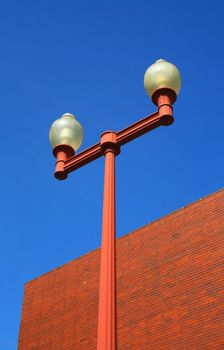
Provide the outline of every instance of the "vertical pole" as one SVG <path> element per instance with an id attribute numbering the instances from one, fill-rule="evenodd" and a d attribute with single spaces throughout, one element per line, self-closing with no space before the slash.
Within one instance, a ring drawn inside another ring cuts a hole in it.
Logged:
<path id="1" fill-rule="evenodd" d="M 112 147 L 105 150 L 105 163 L 104 186 L 103 212 L 102 231 L 101 260 L 100 280 L 99 299 L 98 328 L 97 350 L 116 350 L 116 282 L 115 278 L 116 270 L 116 259 L 115 244 L 116 240 L 115 215 L 115 151 Z"/>

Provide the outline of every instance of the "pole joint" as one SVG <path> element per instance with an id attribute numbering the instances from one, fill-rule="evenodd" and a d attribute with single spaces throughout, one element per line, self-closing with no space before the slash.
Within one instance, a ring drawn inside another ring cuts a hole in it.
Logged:
<path id="1" fill-rule="evenodd" d="M 158 112 L 161 119 L 161 124 L 166 126 L 172 124 L 174 120 L 173 114 L 173 110 L 172 106 L 176 100 L 177 95 L 176 94 L 174 90 L 166 88 L 162 88 L 157 90 L 153 93 L 152 98 L 153 103 L 157 105 L 158 107 Z"/>
<path id="2" fill-rule="evenodd" d="M 54 176 L 59 180 L 64 180 L 66 179 L 68 175 L 66 171 L 65 170 L 65 162 L 66 160 L 74 155 L 74 150 L 71 146 L 67 145 L 58 145 L 53 149 L 53 153 L 56 158 L 56 164 Z"/>
<path id="3" fill-rule="evenodd" d="M 120 154 L 120 147 L 117 142 L 117 133 L 109 130 L 101 134 L 100 145 L 101 149 L 104 154 L 104 155 L 108 152 L 113 152 L 115 155 L 116 156 Z"/>

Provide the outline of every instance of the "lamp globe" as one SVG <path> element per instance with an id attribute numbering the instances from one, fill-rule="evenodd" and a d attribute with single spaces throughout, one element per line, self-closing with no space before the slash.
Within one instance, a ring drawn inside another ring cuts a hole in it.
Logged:
<path id="1" fill-rule="evenodd" d="M 156 91 L 163 88 L 167 88 L 172 90 L 174 91 L 176 95 L 178 95 L 181 85 L 181 76 L 179 71 L 177 67 L 171 63 L 163 59 L 159 59 L 146 70 L 144 77 L 144 86 L 146 91 L 148 95 L 152 97 L 152 96 L 155 92 Z"/>
<path id="2" fill-rule="evenodd" d="M 70 146 L 75 150 L 73 151 L 77 151 L 81 144 L 83 139 L 83 130 L 81 125 L 76 119 L 74 115 L 70 113 L 64 113 L 59 119 L 55 120 L 51 126 L 49 133 L 49 138 L 51 145 L 53 149 L 57 146 L 62 145 L 66 145 Z"/>

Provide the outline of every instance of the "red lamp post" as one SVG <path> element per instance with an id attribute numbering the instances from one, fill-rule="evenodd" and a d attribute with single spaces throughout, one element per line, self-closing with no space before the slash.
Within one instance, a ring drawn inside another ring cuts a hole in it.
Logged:
<path id="1" fill-rule="evenodd" d="M 167 126 L 173 123 L 172 105 L 175 101 L 180 88 L 181 82 L 180 74 L 177 68 L 172 64 L 163 60 L 159 60 L 149 67 L 145 74 L 144 83 L 146 90 L 158 108 L 156 112 L 117 132 L 107 131 L 102 134 L 98 143 L 76 155 L 75 153 L 82 141 L 82 128 L 73 115 L 67 113 L 53 123 L 50 132 L 50 141 L 52 145 L 54 154 L 57 160 L 54 176 L 60 180 L 65 180 L 69 173 L 104 155 L 105 159 L 104 190 L 103 209 L 102 232 L 101 261 L 100 276 L 99 299 L 98 327 L 97 350 L 117 350 L 116 327 L 116 233 L 115 206 L 115 158 L 120 152 L 121 146 L 146 133 L 160 126 Z"/>

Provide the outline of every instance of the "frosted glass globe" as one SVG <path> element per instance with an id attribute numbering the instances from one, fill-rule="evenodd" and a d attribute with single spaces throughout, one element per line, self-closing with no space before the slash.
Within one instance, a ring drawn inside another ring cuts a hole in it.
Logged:
<path id="1" fill-rule="evenodd" d="M 81 124 L 76 120 L 75 116 L 69 113 L 65 113 L 67 114 L 63 114 L 60 118 L 53 122 L 49 132 L 49 138 L 51 145 L 53 149 L 58 145 L 68 145 L 72 147 L 75 151 L 77 151 L 81 144 L 83 139 L 83 132 Z"/>
<path id="2" fill-rule="evenodd" d="M 144 77 L 144 86 L 146 90 L 148 95 L 152 97 L 153 93 L 157 90 L 161 88 L 169 88 L 175 91 L 176 94 L 178 95 L 181 85 L 181 78 L 180 73 L 177 67 L 171 63 L 166 61 L 162 59 L 159 59 L 146 70 Z"/>

